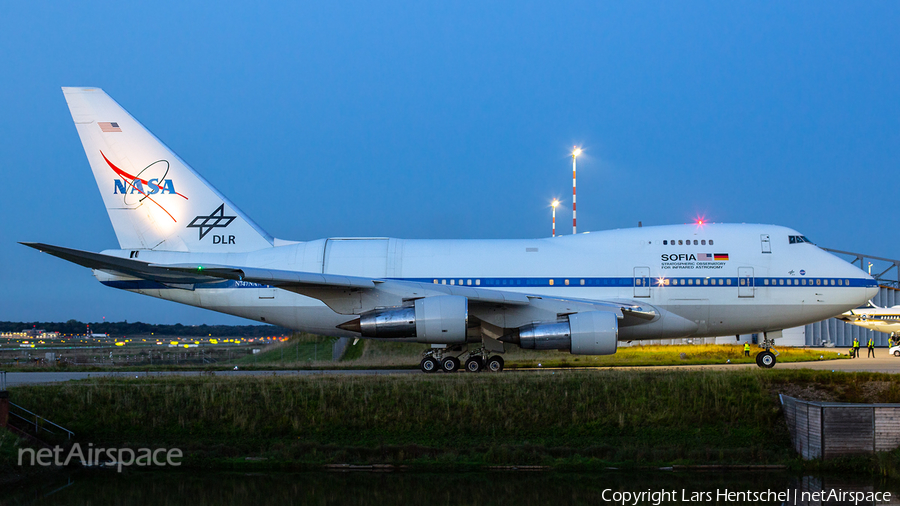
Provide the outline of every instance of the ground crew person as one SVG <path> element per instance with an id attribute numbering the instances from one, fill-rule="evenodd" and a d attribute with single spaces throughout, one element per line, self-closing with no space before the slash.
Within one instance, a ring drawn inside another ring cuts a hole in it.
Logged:
<path id="1" fill-rule="evenodd" d="M 859 355 L 860 344 L 858 338 L 854 338 L 853 340 L 853 344 L 854 354 L 853 358 L 857 358 Z"/>
<path id="2" fill-rule="evenodd" d="M 750 355 L 750 346 L 749 342 L 745 342 L 744 347 L 744 355 L 745 357 L 749 357 Z"/>
<path id="3" fill-rule="evenodd" d="M 873 357 L 874 359 L 874 338 L 870 337 L 867 344 L 868 352 L 867 358 L 868 357 Z"/>

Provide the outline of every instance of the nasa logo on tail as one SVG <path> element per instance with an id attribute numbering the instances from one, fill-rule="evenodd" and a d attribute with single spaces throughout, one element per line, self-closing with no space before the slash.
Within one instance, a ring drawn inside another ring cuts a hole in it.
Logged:
<path id="1" fill-rule="evenodd" d="M 224 202 L 208 216 L 196 216 L 191 223 L 187 225 L 187 228 L 199 228 L 199 240 L 203 240 L 206 235 L 215 228 L 227 228 L 236 218 L 236 216 L 226 216 L 224 213 Z M 235 244 L 235 235 L 219 235 L 213 234 L 213 244 Z"/>
<path id="2" fill-rule="evenodd" d="M 135 175 L 129 174 L 110 161 L 102 151 L 99 152 L 108 166 L 118 176 L 114 181 L 113 194 L 123 194 L 123 203 L 129 206 L 137 206 L 148 200 L 164 211 L 173 221 L 177 222 L 173 215 L 162 205 L 151 196 L 171 194 L 180 196 L 186 200 L 190 199 L 176 191 L 174 181 L 166 178 L 171 164 L 166 160 L 158 160 L 151 163 Z"/>

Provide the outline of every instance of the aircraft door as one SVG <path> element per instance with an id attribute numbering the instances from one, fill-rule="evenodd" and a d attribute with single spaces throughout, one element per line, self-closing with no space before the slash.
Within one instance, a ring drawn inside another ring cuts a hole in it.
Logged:
<path id="1" fill-rule="evenodd" d="M 634 267 L 634 297 L 650 297 L 650 267 Z"/>
<path id="2" fill-rule="evenodd" d="M 738 267 L 738 283 L 739 297 L 745 297 L 747 298 L 754 297 L 754 286 L 753 267 Z"/>
<path id="3" fill-rule="evenodd" d="M 771 249 L 770 238 L 769 234 L 761 234 L 761 252 L 765 254 L 771 254 Z"/>

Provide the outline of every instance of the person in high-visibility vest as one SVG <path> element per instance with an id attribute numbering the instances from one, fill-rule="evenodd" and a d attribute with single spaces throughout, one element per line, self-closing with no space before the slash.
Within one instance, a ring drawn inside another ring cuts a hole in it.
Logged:
<path id="1" fill-rule="evenodd" d="M 744 355 L 745 357 L 749 357 L 750 355 L 750 346 L 749 342 L 745 342 L 744 347 Z"/>
<path id="2" fill-rule="evenodd" d="M 854 354 L 853 358 L 858 358 L 859 354 L 860 344 L 858 338 L 854 338 L 853 340 L 853 344 Z"/>
<path id="3" fill-rule="evenodd" d="M 867 358 L 868 357 L 873 357 L 874 359 L 874 338 L 870 337 L 867 344 L 868 352 Z"/>

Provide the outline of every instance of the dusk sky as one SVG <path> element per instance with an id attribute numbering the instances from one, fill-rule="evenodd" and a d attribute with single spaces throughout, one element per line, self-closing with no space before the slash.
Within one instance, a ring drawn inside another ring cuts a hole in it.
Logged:
<path id="1" fill-rule="evenodd" d="M 60 88 L 64 86 L 100 86 L 273 236 L 304 241 L 332 236 L 386 236 L 406 238 L 530 238 L 550 236 L 550 200 L 561 197 L 558 231 L 571 233 L 571 146 L 583 146 L 586 154 L 579 160 L 578 231 L 692 222 L 698 216 L 714 222 L 774 223 L 796 228 L 821 246 L 900 259 L 895 190 L 900 187 L 900 2 L 353 2 L 179 2 L 4 2 L 0 3 L 0 64 L 5 92 L 0 95 L 3 183 L 0 187 L 1 320 L 142 321 L 156 323 L 253 323 L 232 317 L 104 287 L 86 269 L 17 244 L 26 240 L 96 251 L 119 247 Z"/>

